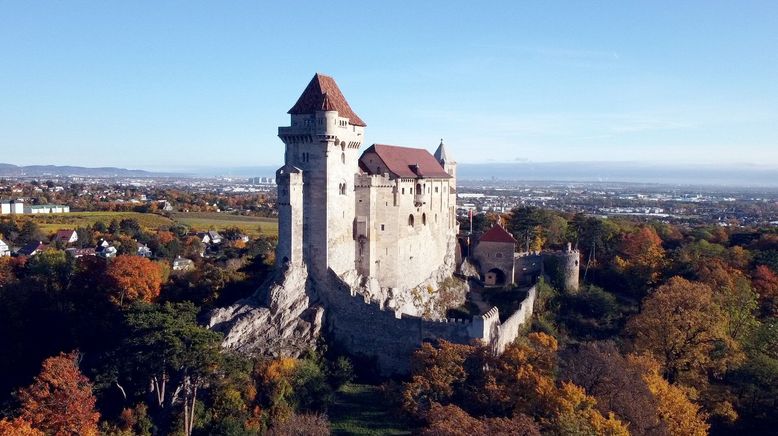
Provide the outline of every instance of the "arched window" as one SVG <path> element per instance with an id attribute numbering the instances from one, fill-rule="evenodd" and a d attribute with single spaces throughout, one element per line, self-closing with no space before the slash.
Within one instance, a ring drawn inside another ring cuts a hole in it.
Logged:
<path id="1" fill-rule="evenodd" d="M 345 149 L 346 144 L 345 141 L 341 141 L 340 144 L 342 150 L 344 151 Z"/>
<path id="2" fill-rule="evenodd" d="M 422 224 L 426 226 L 427 222 L 426 217 L 426 213 L 423 213 L 422 216 Z"/>
<path id="3" fill-rule="evenodd" d="M 345 153 L 342 153 L 341 156 L 341 163 L 344 164 L 345 164 Z"/>
<path id="4" fill-rule="evenodd" d="M 408 226 L 410 227 L 414 227 L 414 222 L 415 220 L 413 214 L 410 214 L 408 218 Z"/>
<path id="5" fill-rule="evenodd" d="M 417 195 L 421 194 L 423 193 L 421 184 L 417 184 L 416 187 L 416 191 Z"/>
<path id="6" fill-rule="evenodd" d="M 339 191 L 340 195 L 346 195 L 346 184 L 344 183 L 340 183 L 339 186 Z"/>

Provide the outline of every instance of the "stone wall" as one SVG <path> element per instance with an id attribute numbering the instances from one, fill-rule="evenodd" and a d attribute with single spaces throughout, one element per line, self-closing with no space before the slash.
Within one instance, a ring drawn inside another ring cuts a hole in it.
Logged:
<path id="1" fill-rule="evenodd" d="M 373 359 L 382 375 L 407 374 L 410 369 L 411 355 L 426 341 L 444 340 L 465 345 L 477 339 L 491 345 L 495 351 L 500 352 L 519 335 L 521 326 L 527 323 L 532 314 L 536 292 L 534 286 L 518 311 L 501 324 L 496 306 L 483 315 L 475 317 L 471 320 L 445 319 L 434 321 L 406 314 L 375 304 L 332 272 L 328 282 L 319 292 L 326 307 L 325 322 L 326 328 L 332 339 L 348 353 Z"/>
<path id="2" fill-rule="evenodd" d="M 534 285 L 529 291 L 527 297 L 522 302 L 519 309 L 511 315 L 511 316 L 498 326 L 498 332 L 496 341 L 494 343 L 495 351 L 499 353 L 503 352 L 506 346 L 513 342 L 518 336 L 523 326 L 530 321 L 534 311 L 534 306 L 537 295 L 537 289 Z"/>
<path id="3" fill-rule="evenodd" d="M 528 253 L 516 253 L 514 257 L 515 273 L 515 283 L 522 285 L 529 285 L 535 283 L 539 277 L 543 274 L 543 257 L 541 253 Z"/>
<path id="4" fill-rule="evenodd" d="M 430 321 L 417 317 L 404 314 L 388 308 L 382 309 L 379 305 L 368 300 L 332 272 L 329 281 L 318 290 L 327 308 L 325 315 L 326 330 L 337 345 L 352 354 L 373 359 L 382 375 L 404 374 L 410 371 L 411 354 L 425 341 L 443 339 L 458 343 L 468 343 L 475 336 L 483 336 L 473 321 L 449 319 L 438 321 Z"/>

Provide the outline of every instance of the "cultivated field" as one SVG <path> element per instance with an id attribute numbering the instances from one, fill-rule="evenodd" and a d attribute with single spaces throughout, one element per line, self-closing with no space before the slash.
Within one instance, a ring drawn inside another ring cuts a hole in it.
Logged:
<path id="1" fill-rule="evenodd" d="M 53 233 L 60 229 L 74 229 L 78 227 L 90 227 L 100 220 L 108 226 L 113 219 L 120 221 L 129 218 L 136 219 L 145 230 L 156 230 L 162 227 L 168 227 L 176 223 L 180 223 L 190 227 L 192 231 L 221 230 L 230 227 L 237 227 L 250 236 L 255 237 L 261 234 L 270 235 L 278 235 L 277 219 L 271 218 L 232 215 L 220 213 L 197 212 L 189 213 L 176 213 L 172 215 L 172 219 L 157 214 L 132 212 L 74 212 L 63 214 L 29 215 L 20 216 L 17 220 L 30 219 L 36 222 L 44 233 Z"/>
<path id="2" fill-rule="evenodd" d="M 123 219 L 130 218 L 137 220 L 142 227 L 148 230 L 155 230 L 162 226 L 169 226 L 173 224 L 172 220 L 163 216 L 149 213 L 127 212 L 77 212 L 61 214 L 29 215 L 23 215 L 20 219 L 31 219 L 36 222 L 45 233 L 51 233 L 55 232 L 59 229 L 74 229 L 78 227 L 90 227 L 100 220 L 108 226 L 113 219 L 120 221 Z"/>
<path id="3" fill-rule="evenodd" d="M 184 224 L 197 231 L 213 230 L 222 230 L 229 227 L 238 227 L 245 233 L 250 236 L 258 236 L 259 234 L 272 235 L 278 235 L 278 226 L 276 218 L 270 218 L 247 216 L 234 215 L 212 212 L 192 212 L 190 213 L 177 213 L 173 214 L 173 219 L 177 222 Z"/>

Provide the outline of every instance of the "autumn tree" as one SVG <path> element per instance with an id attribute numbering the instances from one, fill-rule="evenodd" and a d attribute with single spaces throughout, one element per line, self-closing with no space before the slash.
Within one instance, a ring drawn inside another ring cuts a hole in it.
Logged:
<path id="1" fill-rule="evenodd" d="M 713 367 L 712 352 L 718 343 L 727 341 L 725 317 L 718 305 L 714 302 L 713 293 L 709 286 L 698 282 L 691 282 L 680 277 L 673 277 L 645 299 L 640 313 L 628 321 L 627 330 L 634 338 L 634 346 L 638 351 L 650 353 L 660 362 L 664 376 L 673 384 L 682 376 L 700 376 Z"/>
<path id="2" fill-rule="evenodd" d="M 12 420 L 4 419 L 0 419 L 0 435 L 9 436 L 44 436 L 44 432 L 33 428 L 28 421 L 18 417 Z"/>
<path id="3" fill-rule="evenodd" d="M 61 435 L 98 435 L 97 426 L 100 414 L 94 409 L 96 400 L 92 393 L 92 383 L 80 372 L 76 362 L 77 352 L 68 354 L 62 353 L 58 356 L 48 358 L 43 362 L 41 371 L 31 385 L 19 391 L 18 396 L 21 406 L 21 418 L 30 423 L 32 427 L 39 429 L 48 434 Z"/>
<path id="4" fill-rule="evenodd" d="M 634 357 L 630 360 L 646 370 L 642 378 L 658 403 L 657 410 L 659 417 L 666 428 L 669 434 L 683 436 L 704 436 L 708 434 L 709 426 L 706 415 L 699 406 L 690 401 L 686 393 L 682 388 L 671 384 L 660 375 L 658 364 L 652 359 Z"/>
<path id="5" fill-rule="evenodd" d="M 106 275 L 110 291 L 110 298 L 113 303 L 123 308 L 125 302 L 143 301 L 150 302 L 156 299 L 159 295 L 162 283 L 162 272 L 158 265 L 146 258 L 139 256 L 118 256 L 111 261 L 106 270 Z"/>
<path id="6" fill-rule="evenodd" d="M 467 375 L 463 365 L 469 354 L 473 352 L 473 347 L 465 345 L 456 344 L 445 341 L 440 341 L 438 348 L 426 342 L 414 354 L 412 358 L 412 378 L 405 386 L 403 397 L 404 408 L 420 416 L 424 415 L 434 403 L 447 405 L 451 401 L 458 384 L 463 383 Z"/>
<path id="7" fill-rule="evenodd" d="M 739 270 L 734 268 L 720 259 L 714 259 L 700 267 L 698 274 L 700 281 L 708 285 L 713 291 L 714 302 L 719 306 L 726 317 L 726 330 L 729 337 L 733 339 L 734 343 L 721 344 L 730 346 L 731 357 L 738 353 L 739 345 L 757 328 L 758 322 L 755 316 L 758 308 L 758 297 L 751 287 L 751 280 Z"/>
<path id="8" fill-rule="evenodd" d="M 664 434 L 666 430 L 657 413 L 657 401 L 648 388 L 642 378 L 644 371 L 642 367 L 634 364 L 621 354 L 613 342 L 591 342 L 582 344 L 575 349 L 567 349 L 561 354 L 560 373 L 560 380 L 568 380 L 584 388 L 587 393 L 595 397 L 597 401 L 597 408 L 603 415 L 612 411 L 629 425 L 630 432 L 634 434 Z"/>
<path id="9" fill-rule="evenodd" d="M 14 258 L 8 257 L 0 257 L 0 289 L 6 286 L 16 282 L 17 278 L 15 273 L 14 262 Z"/>
<path id="10" fill-rule="evenodd" d="M 446 435 L 457 436 L 465 436 L 485 434 L 494 435 L 529 436 L 540 436 L 540 428 L 532 418 L 523 414 L 517 414 L 510 418 L 493 417 L 482 419 L 474 417 L 455 405 L 443 406 L 434 402 L 427 416 L 427 426 L 420 434 L 430 436 Z"/>
<path id="11" fill-rule="evenodd" d="M 624 435 L 628 434 L 626 426 L 610 412 L 606 414 L 600 413 L 596 407 L 597 402 L 595 398 L 588 395 L 581 387 L 569 382 L 563 382 L 559 386 L 554 378 L 557 366 L 557 353 L 558 344 L 554 337 L 541 333 L 532 333 L 523 341 L 518 341 L 508 346 L 504 352 L 493 364 L 494 383 L 488 383 L 492 388 L 503 391 L 497 398 L 508 398 L 514 412 L 523 413 L 535 417 L 550 432 L 558 434 L 595 434 Z"/>
<path id="12" fill-rule="evenodd" d="M 626 426 L 611 413 L 604 415 L 596 409 L 596 400 L 574 384 L 564 382 L 558 385 L 555 378 L 557 342 L 553 337 L 540 333 L 530 333 L 528 337 L 508 346 L 501 355 L 495 356 L 488 347 L 455 345 L 441 341 L 438 352 L 430 345 L 423 347 L 414 357 L 414 377 L 405 386 L 404 396 L 406 408 L 440 429 L 442 434 L 452 425 L 438 419 L 448 410 L 465 428 L 484 429 L 507 428 L 505 420 L 489 421 L 478 416 L 486 416 L 510 419 L 525 415 L 538 422 L 543 429 L 551 433 L 564 434 L 574 431 L 584 434 L 627 435 Z M 454 404 L 460 409 L 441 409 Z"/>
<path id="13" fill-rule="evenodd" d="M 762 313 L 765 316 L 778 316 L 778 275 L 771 269 L 764 265 L 758 265 L 755 270 L 752 276 L 752 283 L 759 296 L 759 300 Z"/>
<path id="14" fill-rule="evenodd" d="M 633 291 L 641 292 L 647 287 L 657 283 L 662 269 L 665 264 L 665 252 L 661 240 L 653 227 L 644 226 L 623 236 L 622 240 L 619 246 L 619 253 L 615 259 L 615 264 L 625 275 Z"/>

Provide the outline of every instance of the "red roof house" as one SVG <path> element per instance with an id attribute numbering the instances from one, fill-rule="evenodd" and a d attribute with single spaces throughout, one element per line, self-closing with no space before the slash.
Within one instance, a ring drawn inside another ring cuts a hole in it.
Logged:
<path id="1" fill-rule="evenodd" d="M 493 225 L 488 231 L 483 234 L 479 240 L 481 242 L 494 242 L 509 243 L 513 244 L 517 243 L 516 239 L 506 230 L 500 225 Z"/>
<path id="2" fill-rule="evenodd" d="M 66 244 L 73 243 L 78 241 L 78 236 L 76 230 L 66 230 L 62 229 L 58 230 L 53 239 L 52 242 L 60 242 Z"/>

